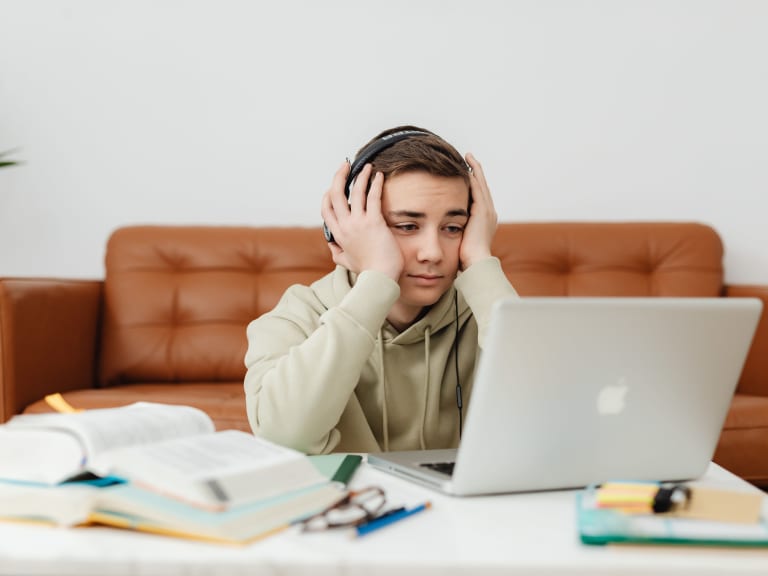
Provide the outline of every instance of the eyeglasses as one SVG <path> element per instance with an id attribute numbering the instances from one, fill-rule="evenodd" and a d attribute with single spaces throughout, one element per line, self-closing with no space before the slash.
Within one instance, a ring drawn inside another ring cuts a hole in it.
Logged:
<path id="1" fill-rule="evenodd" d="M 328 529 L 347 527 L 354 527 L 369 521 L 376 517 L 385 505 L 386 499 L 383 489 L 372 486 L 349 492 L 342 499 L 318 513 L 305 519 L 302 523 L 302 531 L 320 531 Z"/>

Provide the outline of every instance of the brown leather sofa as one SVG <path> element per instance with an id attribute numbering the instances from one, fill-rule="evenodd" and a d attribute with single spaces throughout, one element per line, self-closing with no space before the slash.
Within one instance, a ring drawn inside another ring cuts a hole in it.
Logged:
<path id="1" fill-rule="evenodd" d="M 18 278 L 0 279 L 0 418 L 3 422 L 16 413 L 50 410 L 43 397 L 58 391 L 75 407 L 89 408 L 121 405 L 139 400 L 189 404 L 207 410 L 219 427 L 248 430 L 243 389 L 246 323 L 273 307 L 289 284 L 311 282 L 333 268 L 320 228 L 258 228 L 211 226 L 135 226 L 116 230 L 107 243 L 105 280 Z M 768 485 L 768 320 L 768 286 L 733 286 L 723 284 L 722 241 L 713 228 L 695 223 L 502 223 L 493 248 L 514 286 L 522 296 L 630 296 L 759 297 L 766 305 L 715 455 L 715 461 L 756 484 Z"/>

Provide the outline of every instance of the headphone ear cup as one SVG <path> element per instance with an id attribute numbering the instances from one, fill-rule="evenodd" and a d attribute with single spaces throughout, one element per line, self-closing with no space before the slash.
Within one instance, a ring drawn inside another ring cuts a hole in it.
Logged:
<path id="1" fill-rule="evenodd" d="M 327 225 L 325 222 L 323 222 L 322 229 L 325 240 L 329 243 L 334 242 L 334 238 Z"/>

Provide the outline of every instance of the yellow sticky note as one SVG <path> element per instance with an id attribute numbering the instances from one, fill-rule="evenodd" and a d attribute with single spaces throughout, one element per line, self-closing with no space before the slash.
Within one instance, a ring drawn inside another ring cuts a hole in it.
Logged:
<path id="1" fill-rule="evenodd" d="M 649 511 L 653 504 L 655 496 L 658 490 L 658 484 L 651 483 L 611 482 L 602 485 L 596 492 L 596 502 L 599 507 L 607 507 L 636 512 Z"/>

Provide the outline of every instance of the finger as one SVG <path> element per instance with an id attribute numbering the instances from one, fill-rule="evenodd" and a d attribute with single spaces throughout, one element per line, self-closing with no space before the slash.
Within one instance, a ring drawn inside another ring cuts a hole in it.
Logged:
<path id="1" fill-rule="evenodd" d="M 492 203 L 490 191 L 480 162 L 469 152 L 466 156 L 467 162 L 472 169 L 470 176 L 470 183 L 475 185 L 472 186 L 473 200 L 484 201 L 488 203 Z"/>
<path id="2" fill-rule="evenodd" d="M 331 191 L 327 191 L 323 196 L 321 204 L 321 215 L 324 222 L 335 238 L 338 227 L 337 220 L 332 206 L 331 195 Z"/>
<path id="3" fill-rule="evenodd" d="M 381 201 L 383 189 L 384 176 L 382 172 L 377 172 L 374 177 L 367 197 L 367 212 L 371 214 L 381 214 Z"/>
<path id="4" fill-rule="evenodd" d="M 466 156 L 467 162 L 472 169 L 472 174 L 481 186 L 487 191 L 489 190 L 482 166 L 473 154 L 469 153 Z"/>
<path id="5" fill-rule="evenodd" d="M 339 167 L 335 173 L 333 179 L 331 187 L 332 190 L 342 192 L 340 193 L 345 194 L 345 190 L 344 189 L 346 182 L 347 177 L 350 170 L 350 165 L 348 160 L 345 160 Z"/>
<path id="6" fill-rule="evenodd" d="M 372 165 L 368 162 L 364 167 L 355 180 L 351 190 L 349 199 L 351 210 L 353 214 L 364 214 L 366 207 L 366 193 L 370 176 L 372 171 Z"/>
<path id="7" fill-rule="evenodd" d="M 321 198 L 321 203 L 320 208 L 321 216 L 323 220 L 327 221 L 329 215 L 330 209 L 330 204 L 329 191 L 326 191 Z"/>
<path id="8" fill-rule="evenodd" d="M 344 189 L 348 172 L 350 168 L 349 164 L 346 160 L 335 173 L 331 187 L 328 193 L 331 205 L 336 218 L 342 218 L 347 215 L 349 211 L 348 204 Z"/>

